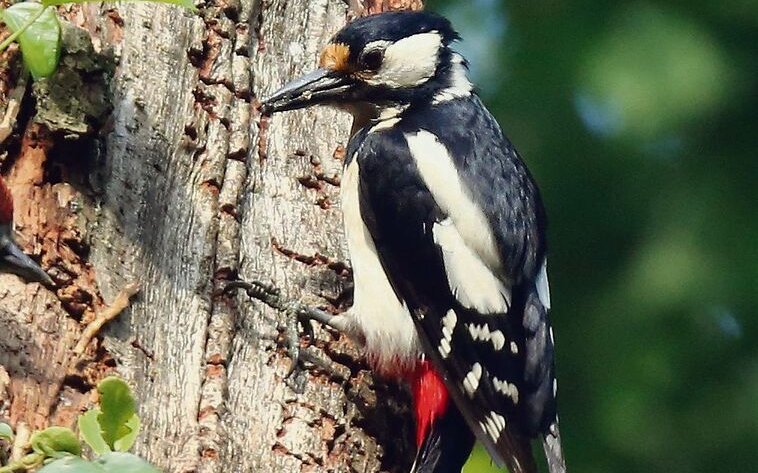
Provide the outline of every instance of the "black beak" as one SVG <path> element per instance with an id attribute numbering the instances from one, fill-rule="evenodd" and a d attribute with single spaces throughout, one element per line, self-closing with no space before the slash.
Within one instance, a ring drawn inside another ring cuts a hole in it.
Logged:
<path id="1" fill-rule="evenodd" d="M 344 97 L 356 84 L 355 80 L 346 75 L 323 68 L 319 68 L 314 71 L 294 80 L 280 89 L 262 103 L 261 110 L 264 115 L 269 115 L 276 112 L 299 109 L 313 105 L 334 102 L 340 97 Z"/>
<path id="2" fill-rule="evenodd" d="M 37 263 L 21 251 L 10 235 L 10 229 L 0 228 L 0 271 L 16 274 L 30 282 L 38 282 L 50 287 L 55 285 L 51 279 Z"/>

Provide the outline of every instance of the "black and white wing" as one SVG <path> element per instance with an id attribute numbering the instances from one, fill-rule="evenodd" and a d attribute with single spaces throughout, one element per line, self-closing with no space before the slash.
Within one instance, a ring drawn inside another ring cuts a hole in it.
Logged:
<path id="1" fill-rule="evenodd" d="M 507 465 L 515 472 L 535 472 L 529 441 L 539 434 L 546 435 L 554 423 L 557 436 L 554 389 L 552 335 L 548 318 L 549 298 L 545 268 L 544 215 L 538 192 L 522 162 L 485 109 L 455 114 L 460 121 L 452 127 L 440 122 L 437 130 L 422 129 L 406 118 L 398 127 L 377 133 L 364 132 L 353 139 L 349 155 L 360 163 L 360 212 L 375 244 L 380 260 L 396 293 L 410 308 L 426 354 L 443 375 L 453 399 L 473 431 L 498 463 Z M 487 150 L 484 155 L 474 155 L 474 149 Z M 482 130 L 489 130 L 489 136 L 482 136 Z"/>

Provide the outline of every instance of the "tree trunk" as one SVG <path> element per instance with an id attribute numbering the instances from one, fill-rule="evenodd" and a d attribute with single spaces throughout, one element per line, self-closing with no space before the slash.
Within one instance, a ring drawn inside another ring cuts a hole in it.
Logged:
<path id="1" fill-rule="evenodd" d="M 341 162 L 350 127 L 349 117 L 327 109 L 307 110 L 259 120 L 256 100 L 314 65 L 319 50 L 350 16 L 403 7 L 421 8 L 418 0 L 351 1 L 215 0 L 194 13 L 163 5 L 124 3 L 118 7 L 74 6 L 60 10 L 72 25 L 65 27 L 63 65 L 50 82 L 34 84 L 31 96 L 14 77 L 17 54 L 5 54 L 11 63 L 0 72 L 4 107 L 17 126 L 0 159 L 16 199 L 16 223 L 25 251 L 38 256 L 59 287 L 54 292 L 6 274 L 0 277 L 0 418 L 37 427 L 73 424 L 78 414 L 92 402 L 91 391 L 99 379 L 115 370 L 136 389 L 143 428 L 135 450 L 167 472 L 407 471 L 413 456 L 407 393 L 373 378 L 346 338 L 316 327 L 315 345 L 333 369 L 311 369 L 289 385 L 283 381 L 291 362 L 286 353 L 286 317 L 242 296 L 218 295 L 226 280 L 236 277 L 274 282 L 286 297 L 339 312 L 349 300 L 349 273 L 343 241 L 338 189 Z M 78 355 L 73 351 L 84 329 L 131 281 L 142 288 L 129 307 Z"/>

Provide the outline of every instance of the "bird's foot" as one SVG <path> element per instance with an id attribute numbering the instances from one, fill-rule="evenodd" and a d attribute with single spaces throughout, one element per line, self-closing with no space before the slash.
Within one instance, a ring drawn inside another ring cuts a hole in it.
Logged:
<path id="1" fill-rule="evenodd" d="M 249 298 L 259 300 L 274 309 L 285 314 L 285 324 L 281 328 L 285 334 L 287 352 L 292 362 L 285 376 L 285 382 L 298 393 L 302 393 L 307 379 L 304 372 L 302 364 L 309 363 L 339 379 L 346 379 L 345 374 L 336 368 L 333 362 L 324 356 L 322 352 L 309 345 L 300 347 L 300 332 L 299 324 L 302 324 L 306 337 L 311 341 L 315 339 L 310 319 L 339 330 L 344 328 L 339 317 L 319 309 L 313 308 L 299 302 L 283 298 L 280 289 L 273 284 L 256 281 L 231 281 L 224 287 L 223 292 L 229 294 L 237 290 L 244 290 Z"/>

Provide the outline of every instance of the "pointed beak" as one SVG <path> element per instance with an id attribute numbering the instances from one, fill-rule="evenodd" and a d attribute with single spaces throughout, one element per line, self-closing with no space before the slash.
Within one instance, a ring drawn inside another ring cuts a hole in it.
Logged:
<path id="1" fill-rule="evenodd" d="M 294 80 L 280 89 L 262 103 L 261 110 L 264 115 L 269 115 L 276 112 L 299 109 L 313 105 L 336 102 L 355 87 L 356 81 L 347 75 L 324 68 L 319 68 L 314 71 Z"/>
<path id="2" fill-rule="evenodd" d="M 38 282 L 50 287 L 55 285 L 51 279 L 38 264 L 25 254 L 21 250 L 11 237 L 9 232 L 4 229 L 0 229 L 0 271 L 16 274 L 30 282 Z"/>

